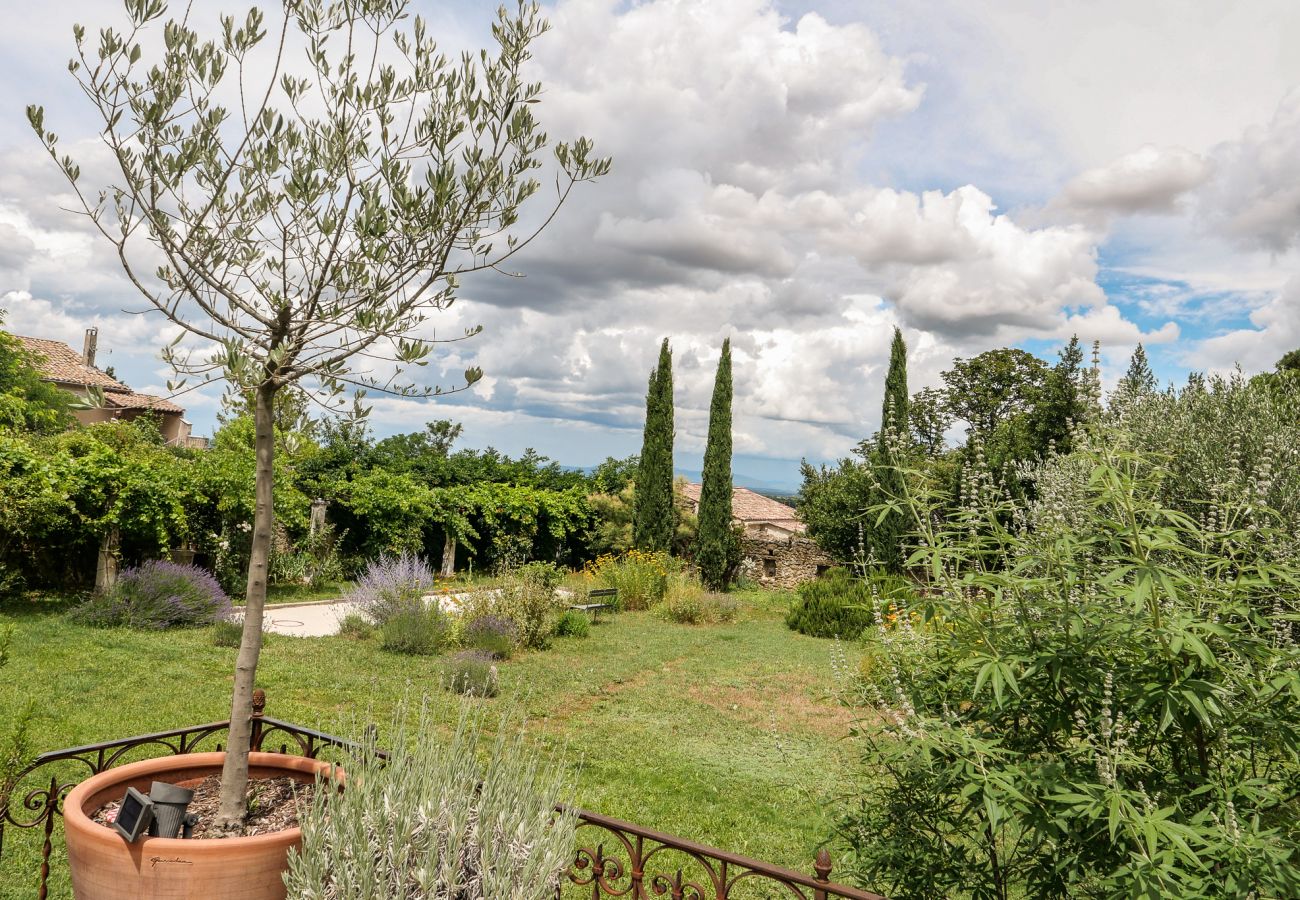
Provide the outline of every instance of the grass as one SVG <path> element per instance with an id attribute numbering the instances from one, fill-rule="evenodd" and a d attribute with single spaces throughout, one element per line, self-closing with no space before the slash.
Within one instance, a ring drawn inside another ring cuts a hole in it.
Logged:
<path id="1" fill-rule="evenodd" d="M 267 603 L 272 604 L 292 604 L 331 600 L 338 600 L 351 586 L 351 582 L 331 582 L 315 588 L 303 585 L 270 585 L 267 589 Z M 242 596 L 234 601 L 242 605 L 243 601 Z"/>
<path id="2" fill-rule="evenodd" d="M 830 700 L 832 642 L 793 634 L 782 624 L 786 595 L 741 594 L 741 617 L 734 623 L 716 626 L 679 626 L 640 612 L 603 617 L 587 639 L 557 638 L 549 651 L 527 653 L 500 663 L 501 697 L 479 701 L 497 710 L 515 702 L 527 712 L 533 732 L 569 760 L 575 775 L 578 806 L 806 872 L 832 826 L 828 803 L 841 794 L 847 774 L 847 714 Z M 63 619 L 64 602 L 12 602 L 0 607 L 0 625 L 17 626 L 0 696 L 0 723 L 12 722 L 28 696 L 38 699 L 31 746 L 43 751 L 226 718 L 235 650 L 213 646 L 211 629 L 154 634 L 80 627 Z M 449 723 L 459 701 L 438 689 L 443 660 L 387 654 L 376 641 L 267 635 L 258 681 L 268 694 L 268 715 L 334 731 L 354 732 L 368 720 L 383 723 L 402 696 L 427 693 Z M 34 895 L 40 835 L 9 827 L 0 861 L 0 899 L 11 900 Z M 55 847 L 51 898 L 70 896 L 62 844 Z"/>

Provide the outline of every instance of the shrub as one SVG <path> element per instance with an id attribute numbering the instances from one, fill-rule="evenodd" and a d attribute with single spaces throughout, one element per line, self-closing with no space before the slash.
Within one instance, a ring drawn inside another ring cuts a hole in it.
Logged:
<path id="1" fill-rule="evenodd" d="M 316 790 L 310 814 L 302 822 L 302 846 L 290 852 L 286 880 L 288 897 L 352 900 L 399 897 L 415 900 L 454 897 L 458 900 L 551 900 L 574 855 L 576 821 L 572 812 L 556 812 L 556 804 L 568 804 L 571 792 L 562 765 L 525 740 L 522 726 L 507 716 L 496 725 L 497 738 L 488 738 L 466 703 L 453 734 L 448 738 L 434 714 L 423 709 L 413 734 L 403 710 L 399 710 L 387 746 L 392 748 L 386 763 L 378 758 L 378 738 L 366 735 L 362 753 L 347 766 L 348 784 L 345 792 Z"/>
<path id="2" fill-rule="evenodd" d="M 413 554 L 405 553 L 399 556 L 383 556 L 371 562 L 344 597 L 346 601 L 356 604 L 358 611 L 374 625 L 382 628 L 389 618 L 399 613 L 410 616 L 415 604 L 423 605 L 422 598 L 434 588 L 435 582 L 434 572 L 424 560 Z"/>
<path id="3" fill-rule="evenodd" d="M 449 659 L 444 668 L 444 683 L 448 690 L 465 695 L 481 697 L 493 697 L 497 695 L 499 688 L 498 672 L 495 663 L 496 658 L 490 651 L 472 649 L 458 652 Z"/>
<path id="4" fill-rule="evenodd" d="M 268 579 L 271 584 L 304 586 L 315 590 L 343 580 L 345 572 L 340 548 L 347 535 L 347 531 L 336 535 L 332 525 L 327 523 L 314 534 L 309 534 L 295 545 L 290 546 L 287 535 L 281 532 L 273 543 L 269 563 Z"/>
<path id="5" fill-rule="evenodd" d="M 588 638 L 590 631 L 590 621 L 585 614 L 577 610 L 566 610 L 557 621 L 554 634 L 558 637 Z"/>
<path id="6" fill-rule="evenodd" d="M 512 654 L 519 639 L 519 629 L 511 620 L 500 616 L 490 614 L 481 616 L 470 621 L 464 626 L 461 637 L 464 644 L 470 648 L 487 652 L 497 659 L 508 659 Z"/>
<path id="7" fill-rule="evenodd" d="M 498 587 L 477 592 L 466 600 L 462 608 L 462 615 L 469 622 L 488 615 L 510 621 L 517 631 L 517 645 L 529 649 L 543 649 L 547 646 L 554 627 L 553 623 L 564 605 L 555 589 L 562 575 L 553 565 L 532 563 L 521 567 L 501 578 Z"/>
<path id="8" fill-rule="evenodd" d="M 820 578 L 802 583 L 796 589 L 798 597 L 791 604 L 786 617 L 786 624 L 791 629 L 810 636 L 854 640 L 875 621 L 874 609 L 877 599 L 870 584 L 842 567 L 829 570 Z"/>
<path id="9" fill-rule="evenodd" d="M 1201 522 L 1167 505 L 1165 461 L 1127 448 L 1122 432 L 1076 438 L 1074 453 L 1048 460 L 1035 475 L 1038 499 L 1021 503 L 990 492 L 909 501 L 913 520 L 922 532 L 928 585 L 925 618 L 939 628 L 873 627 L 866 636 L 874 654 L 856 698 L 868 710 L 856 731 L 865 778 L 839 825 L 854 854 L 848 861 L 855 875 L 888 895 L 920 897 L 1300 897 L 1300 834 L 1295 826 L 1296 784 L 1300 782 L 1300 653 L 1291 630 L 1300 558 L 1277 554 L 1287 537 L 1285 519 L 1258 496 L 1231 501 Z M 940 504 L 953 511 L 947 520 L 931 515 Z"/>
<path id="10" fill-rule="evenodd" d="M 75 622 L 102 627 L 123 626 L 142 629 L 162 629 L 208 625 L 225 616 L 230 610 L 229 599 L 211 574 L 193 565 L 182 565 L 163 560 L 153 560 L 123 571 L 112 590 L 106 595 L 93 597 L 71 611 L 70 616 Z"/>
<path id="11" fill-rule="evenodd" d="M 212 642 L 214 646 L 228 648 L 236 648 L 240 646 L 242 638 L 242 623 L 226 619 L 220 619 L 214 625 L 212 631 Z"/>
<path id="12" fill-rule="evenodd" d="M 734 621 L 738 613 L 738 606 L 734 601 L 724 595 L 713 594 L 707 591 L 693 575 L 678 573 L 669 577 L 667 590 L 662 601 L 654 607 L 657 614 L 666 619 L 682 624 L 710 624 Z"/>
<path id="13" fill-rule="evenodd" d="M 366 640 L 373 636 L 375 628 L 366 617 L 356 613 L 351 613 L 342 618 L 339 624 L 338 635 L 354 640 Z"/>
<path id="14" fill-rule="evenodd" d="M 391 652 L 413 655 L 436 655 L 447 643 L 449 627 L 447 617 L 435 603 L 427 603 L 422 600 L 415 600 L 389 613 L 378 629 L 381 647 Z"/>
<path id="15" fill-rule="evenodd" d="M 649 608 L 663 599 L 667 588 L 669 573 L 678 569 L 679 564 L 666 553 L 630 550 L 618 556 L 608 555 L 600 557 L 584 566 L 584 574 L 589 582 L 595 586 L 615 588 L 618 592 L 616 604 L 619 609 L 642 610 Z"/>

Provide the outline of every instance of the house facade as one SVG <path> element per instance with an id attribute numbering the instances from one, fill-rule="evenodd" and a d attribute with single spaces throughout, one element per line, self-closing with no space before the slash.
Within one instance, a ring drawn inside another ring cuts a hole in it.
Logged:
<path id="1" fill-rule="evenodd" d="M 836 563 L 805 535 L 806 528 L 794 508 L 747 489 L 736 486 L 733 490 L 732 505 L 733 521 L 744 528 L 741 541 L 742 557 L 740 574 L 767 587 L 787 589 L 814 578 Z M 698 514 L 701 488 L 699 483 L 686 483 L 679 487 L 681 495 L 693 513 Z"/>
<path id="2" fill-rule="evenodd" d="M 87 329 L 82 353 L 78 353 L 65 343 L 49 339 L 14 335 L 34 357 L 43 379 L 61 388 L 82 401 L 90 402 L 94 391 L 102 392 L 102 406 L 74 411 L 75 418 L 83 425 L 115 420 L 130 420 L 146 414 L 157 415 L 163 437 L 170 444 L 178 446 L 206 446 L 206 440 L 191 437 L 191 424 L 184 418 L 185 409 L 169 400 L 137 392 L 94 366 L 97 343 L 97 329 Z"/>

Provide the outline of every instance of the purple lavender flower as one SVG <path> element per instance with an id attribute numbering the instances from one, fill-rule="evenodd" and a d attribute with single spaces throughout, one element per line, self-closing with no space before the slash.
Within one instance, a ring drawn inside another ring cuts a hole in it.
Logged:
<path id="1" fill-rule="evenodd" d="M 356 604 L 358 611 L 377 626 L 381 626 L 396 614 L 424 602 L 423 597 L 433 589 L 435 582 L 434 571 L 422 558 L 410 553 L 404 553 L 399 556 L 384 556 L 371 562 L 345 597 L 347 601 Z"/>
<path id="2" fill-rule="evenodd" d="M 196 566 L 179 564 L 164 560 L 153 560 L 123 570 L 111 592 L 105 596 L 92 598 L 72 611 L 73 620 L 95 626 L 124 626 L 143 629 L 165 629 L 209 624 L 228 615 L 231 609 L 230 600 L 212 574 Z"/>

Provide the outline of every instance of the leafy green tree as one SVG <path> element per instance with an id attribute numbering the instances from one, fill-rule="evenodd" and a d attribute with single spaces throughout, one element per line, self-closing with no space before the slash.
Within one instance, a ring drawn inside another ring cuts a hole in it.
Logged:
<path id="1" fill-rule="evenodd" d="M 726 591 L 738 556 L 732 520 L 732 383 L 730 343 L 728 339 L 723 342 L 711 403 L 708 436 L 704 455 L 695 558 L 704 585 L 711 590 Z"/>
<path id="2" fill-rule="evenodd" d="M 1088 403 L 1084 373 L 1082 368 L 1083 352 L 1078 339 L 1075 335 L 1060 353 L 1058 363 L 1049 371 L 1035 400 L 1028 422 L 1029 434 L 1034 455 L 1041 457 L 1051 452 L 1069 452 L 1073 428 L 1085 421 L 1088 416 Z"/>
<path id="3" fill-rule="evenodd" d="M 802 481 L 797 508 L 810 536 L 821 549 L 840 562 L 851 562 L 864 555 L 877 556 L 874 546 L 867 543 L 870 536 L 867 512 L 873 501 L 875 481 L 868 465 L 859 459 L 843 458 L 833 467 L 825 465 L 814 466 L 805 460 L 801 464 Z"/>
<path id="4" fill-rule="evenodd" d="M 946 394 L 942 389 L 926 388 L 912 395 L 909 402 L 909 422 L 915 441 L 927 456 L 936 456 L 943 452 L 945 445 L 945 435 L 953 420 Z"/>
<path id="5" fill-rule="evenodd" d="M 41 107 L 28 107 L 29 122 L 76 192 L 81 210 L 114 249 L 134 286 L 178 331 L 164 355 L 183 379 L 225 377 L 234 391 L 253 394 L 256 426 L 256 500 L 243 631 L 234 680 L 230 734 L 216 827 L 234 830 L 244 821 L 251 700 L 260 648 L 273 523 L 274 411 L 281 390 L 308 390 L 331 408 L 343 408 L 347 389 L 388 391 L 411 397 L 436 393 L 399 381 L 401 368 L 427 362 L 433 342 L 406 337 L 454 301 L 460 280 L 466 273 L 499 268 L 532 239 L 517 232 L 521 210 L 542 184 L 534 175 L 548 142 L 532 113 L 542 88 L 522 77 L 530 46 L 548 27 L 535 4 L 500 11 L 493 29 L 497 52 L 458 56 L 441 55 L 421 18 L 407 26 L 408 0 L 363 0 L 353 3 L 295 0 L 270 27 L 261 10 L 251 9 L 241 23 L 228 16 L 217 40 L 203 40 L 185 18 L 166 21 L 161 43 L 146 38 L 167 12 L 164 0 L 124 0 L 129 23 L 122 29 L 105 28 L 87 45 L 83 26 L 73 28 L 78 54 L 69 67 L 103 126 L 99 133 L 117 170 L 107 187 L 83 187 L 78 162 L 60 154 Z M 575 185 L 608 172 L 608 161 L 593 158 L 588 140 L 556 145 L 558 208 Z M 370 375 L 373 357 L 394 361 L 398 375 Z M 291 47 L 306 46 L 304 70 L 290 69 Z M 209 355 L 188 353 L 185 336 L 213 349 Z M 242 100 L 234 112 L 223 104 L 228 96 Z M 466 383 L 482 376 L 471 368 Z"/>
<path id="6" fill-rule="evenodd" d="M 68 393 L 43 380 L 36 366 L 36 360 L 16 338 L 0 330 L 0 428 L 48 434 L 56 433 L 70 427 L 74 422 L 71 412 L 71 399 Z M 4 311 L 0 309 L 0 325 L 4 320 Z"/>
<path id="7" fill-rule="evenodd" d="M 672 360 L 668 339 L 664 338 L 657 364 L 649 379 L 642 449 L 637 470 L 633 533 L 634 544 L 639 549 L 654 551 L 669 551 L 672 545 L 675 527 L 673 468 L 674 419 Z"/>
<path id="8" fill-rule="evenodd" d="M 608 457 L 592 471 L 589 481 L 593 491 L 604 494 L 620 494 L 634 481 L 639 465 L 639 456 L 635 455 L 623 458 Z"/>
<path id="9" fill-rule="evenodd" d="M 1001 348 L 985 352 L 967 360 L 955 359 L 953 368 L 943 373 L 950 410 L 955 416 L 968 424 L 974 436 L 986 441 L 997 425 L 1020 413 L 1025 413 L 1032 409 L 1045 383 L 1048 370 L 1043 362 L 1028 352 L 1014 348 Z"/>
<path id="10" fill-rule="evenodd" d="M 1300 371 L 1300 348 L 1287 352 L 1277 363 L 1276 367 L 1279 372 L 1288 371 Z"/>

